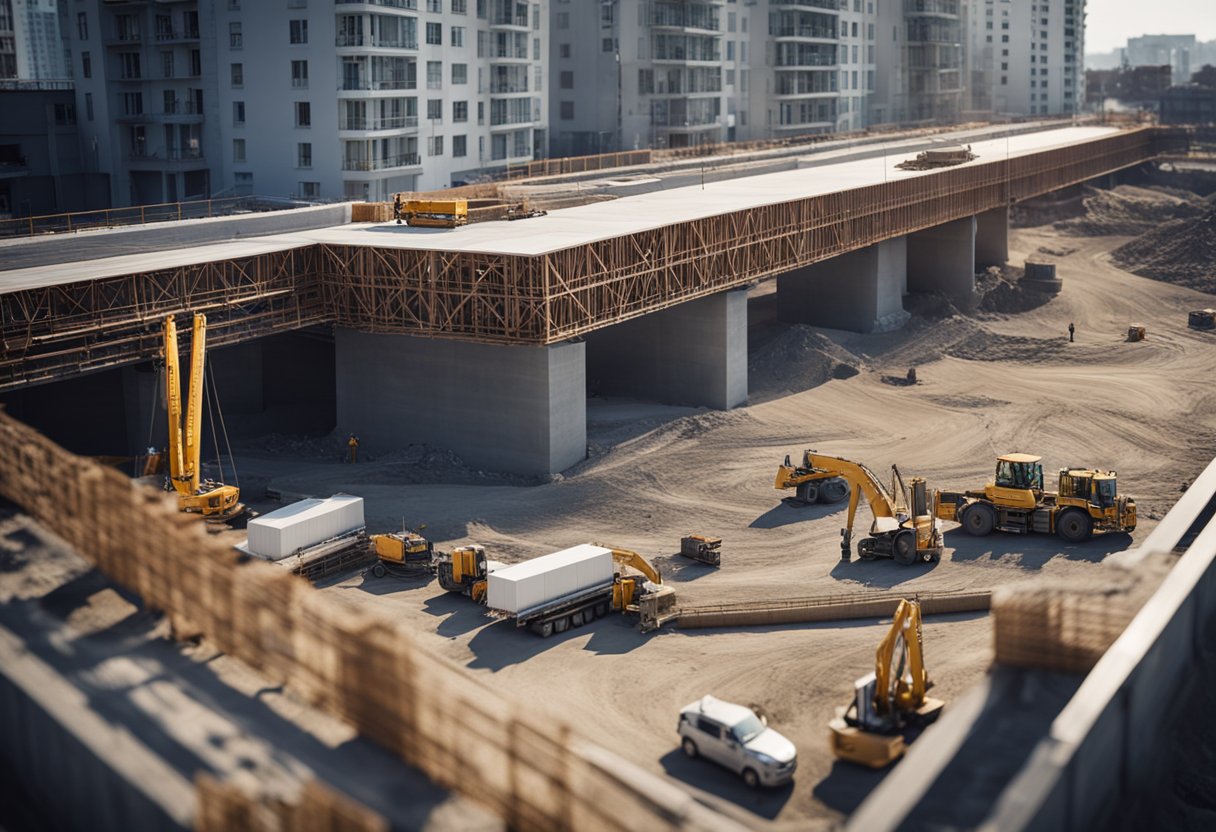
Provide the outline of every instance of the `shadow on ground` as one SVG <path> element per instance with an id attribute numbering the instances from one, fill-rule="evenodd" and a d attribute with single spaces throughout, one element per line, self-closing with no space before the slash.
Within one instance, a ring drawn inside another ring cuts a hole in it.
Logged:
<path id="1" fill-rule="evenodd" d="M 703 758 L 689 759 L 679 748 L 675 748 L 659 760 L 668 775 L 692 787 L 733 803 L 755 814 L 770 820 L 774 819 L 792 796 L 797 779 L 780 787 L 749 789 L 739 776 L 716 764 Z"/>
<path id="2" fill-rule="evenodd" d="M 471 638 L 468 647 L 475 657 L 466 665 L 472 669 L 487 669 L 496 672 L 510 666 L 524 662 L 558 645 L 571 640 L 590 637 L 584 649 L 597 654 L 623 654 L 631 651 L 656 634 L 643 635 L 638 630 L 633 618 L 610 612 L 606 617 L 576 628 L 545 638 L 517 626 L 511 620 L 501 620 L 484 627 Z M 445 635 L 453 635 L 441 626 L 439 632 Z M 476 623 L 462 632 L 475 629 Z M 479 624 L 487 620 L 482 617 Z"/>
<path id="3" fill-rule="evenodd" d="M 920 562 L 909 565 L 903 565 L 889 558 L 881 558 L 867 561 L 854 558 L 849 561 L 840 560 L 830 573 L 833 579 L 863 584 L 868 587 L 888 589 L 929 574 L 939 566 L 937 562 L 926 563 Z"/>
<path id="4" fill-rule="evenodd" d="M 831 504 L 818 504 L 808 505 L 796 502 L 787 498 L 780 503 L 756 518 L 749 524 L 749 528 L 772 529 L 800 522 L 817 520 L 847 508 L 847 503 Z"/>
<path id="5" fill-rule="evenodd" d="M 1016 563 L 1029 570 L 1039 570 L 1050 560 L 1058 556 L 1077 561 L 1100 562 L 1109 555 L 1126 550 L 1132 545 L 1132 535 L 1125 533 L 1110 533 L 1098 535 L 1080 543 L 1070 544 L 1052 535 L 1026 535 L 994 534 L 983 537 L 972 537 L 959 527 L 946 532 L 944 536 L 945 545 L 953 550 L 950 558 L 951 562 L 986 561 Z"/>

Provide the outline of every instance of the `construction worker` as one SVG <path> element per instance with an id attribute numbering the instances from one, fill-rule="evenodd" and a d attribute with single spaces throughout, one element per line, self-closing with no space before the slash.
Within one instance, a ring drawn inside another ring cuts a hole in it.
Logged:
<path id="1" fill-rule="evenodd" d="M 394 218 L 397 224 L 401 224 L 402 220 L 401 216 L 402 204 L 400 194 L 395 194 L 393 208 L 394 214 Z"/>
<path id="2" fill-rule="evenodd" d="M 1075 327 L 1073 322 L 1070 322 L 1068 326 L 1069 336 L 1070 343 L 1075 341 L 1074 340 Z"/>
<path id="3" fill-rule="evenodd" d="M 350 464 L 356 464 L 357 451 L 359 444 L 358 438 L 352 433 L 349 438 L 347 443 L 350 455 Z"/>

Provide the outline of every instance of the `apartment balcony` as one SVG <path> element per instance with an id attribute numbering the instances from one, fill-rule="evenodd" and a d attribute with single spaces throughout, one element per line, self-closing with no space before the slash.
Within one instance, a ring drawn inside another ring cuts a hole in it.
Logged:
<path id="1" fill-rule="evenodd" d="M 357 135 L 345 135 L 344 138 L 355 138 L 368 134 L 401 133 L 412 133 L 417 132 L 419 118 L 415 115 L 379 118 L 366 117 L 362 118 L 346 117 L 339 117 L 339 132 L 345 134 L 359 134 Z"/>
<path id="2" fill-rule="evenodd" d="M 787 10 L 796 11 L 800 9 L 815 9 L 834 14 L 838 14 L 840 10 L 838 0 L 771 0 L 771 9 L 776 10 Z"/>
<path id="3" fill-rule="evenodd" d="M 910 17 L 935 17 L 949 19 L 958 19 L 960 12 L 960 0 L 904 0 L 904 10 L 906 15 Z"/>
<path id="4" fill-rule="evenodd" d="M 344 159 L 342 168 L 343 172 L 364 173 L 372 173 L 386 171 L 395 171 L 410 168 L 421 167 L 421 159 L 418 153 L 410 153 L 369 160 L 358 160 Z"/>
<path id="5" fill-rule="evenodd" d="M 118 33 L 112 36 L 103 39 L 103 44 L 108 47 L 135 47 L 142 46 L 144 39 L 141 32 L 127 32 L 123 33 Z"/>
<path id="6" fill-rule="evenodd" d="M 343 79 L 337 87 L 339 93 L 356 92 L 386 92 L 417 89 L 417 81 L 405 79 Z"/>
<path id="7" fill-rule="evenodd" d="M 417 10 L 417 0 L 335 0 L 337 6 L 361 6 L 376 7 L 388 9 L 413 10 Z M 350 9 L 351 13 L 357 9 Z"/>
<path id="8" fill-rule="evenodd" d="M 146 124 L 150 123 L 163 124 L 201 124 L 204 120 L 203 113 L 183 112 L 166 112 L 162 111 L 133 114 L 118 115 L 115 120 L 119 123 L 136 124 Z"/>
<path id="9" fill-rule="evenodd" d="M 686 64 L 691 65 L 704 64 L 709 65 L 721 63 L 721 52 L 719 48 L 708 52 L 692 51 L 677 49 L 656 51 L 652 57 L 652 63 L 659 64 Z"/>
<path id="10" fill-rule="evenodd" d="M 206 167 L 206 162 L 202 150 L 175 148 L 161 148 L 156 151 L 136 150 L 129 152 L 127 159 L 129 165 L 132 169 L 145 170 L 183 171 Z"/>
<path id="11" fill-rule="evenodd" d="M 361 34 L 341 35 L 336 37 L 335 42 L 336 47 L 346 49 L 397 49 L 418 50 L 418 38 L 384 38 Z"/>
<path id="12" fill-rule="evenodd" d="M 836 27 L 797 26 L 781 26 L 773 28 L 770 32 L 772 37 L 779 40 L 802 41 L 817 41 L 834 43 L 839 39 Z"/>
<path id="13" fill-rule="evenodd" d="M 490 82 L 489 91 L 491 95 L 497 96 L 519 94 L 525 94 L 529 92 L 528 82 L 524 81 L 525 82 L 499 83 Z"/>
<path id="14" fill-rule="evenodd" d="M 836 119 L 834 114 L 830 120 L 799 122 L 794 123 L 774 124 L 771 129 L 777 132 L 788 133 L 818 133 L 831 132 L 835 129 Z"/>
<path id="15" fill-rule="evenodd" d="M 532 59 L 526 50 L 507 50 L 491 49 L 488 57 L 490 64 L 501 63 L 530 63 Z"/>
<path id="16" fill-rule="evenodd" d="M 198 30 L 182 31 L 184 32 L 170 31 L 159 31 L 155 34 L 155 38 L 157 45 L 186 44 L 199 41 L 200 37 Z"/>

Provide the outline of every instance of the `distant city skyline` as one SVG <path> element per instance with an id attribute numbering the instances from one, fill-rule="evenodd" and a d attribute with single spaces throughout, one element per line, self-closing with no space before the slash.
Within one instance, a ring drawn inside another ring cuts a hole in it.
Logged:
<path id="1" fill-rule="evenodd" d="M 1138 0 L 1088 0 L 1087 7 L 1085 46 L 1087 53 L 1104 53 L 1126 46 L 1127 39 L 1143 35 L 1164 34 L 1193 34 L 1201 41 L 1216 40 L 1216 11 L 1211 0 L 1158 0 L 1149 6 Z"/>

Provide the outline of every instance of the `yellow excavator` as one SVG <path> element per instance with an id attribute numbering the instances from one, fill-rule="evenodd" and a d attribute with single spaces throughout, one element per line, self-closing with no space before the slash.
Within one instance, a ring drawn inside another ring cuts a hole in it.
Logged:
<path id="1" fill-rule="evenodd" d="M 193 317 L 191 364 L 184 429 L 182 421 L 181 386 L 177 331 L 173 315 L 164 321 L 164 357 L 166 372 L 166 395 L 168 414 L 168 449 L 171 486 L 178 496 L 179 511 L 201 514 L 209 522 L 223 523 L 244 513 L 245 506 L 239 502 L 240 493 L 237 487 L 210 480 L 200 481 L 200 469 L 202 402 L 204 377 L 206 317 L 196 312 Z"/>
<path id="2" fill-rule="evenodd" d="M 778 490 L 794 489 L 795 495 L 792 500 L 797 503 L 808 505 L 816 503 L 833 504 L 841 502 L 849 496 L 850 490 L 849 483 L 834 472 L 817 467 L 810 461 L 813 451 L 804 451 L 802 464 L 798 466 L 792 465 L 790 455 L 786 455 L 783 464 L 779 466 L 774 487 Z"/>
<path id="3" fill-rule="evenodd" d="M 981 490 L 957 492 L 939 491 L 936 497 L 936 517 L 956 521 L 971 535 L 984 536 L 995 530 L 1022 534 L 1031 532 L 1054 533 L 1072 544 L 1087 539 L 1095 532 L 1130 532 L 1136 528 L 1137 518 L 1135 500 L 1117 494 L 1117 472 L 1075 468 L 1060 469 L 1058 476 L 1058 491 L 1044 491 L 1043 470 L 1039 456 L 1020 453 L 1010 453 L 998 457 L 994 478 Z"/>
<path id="4" fill-rule="evenodd" d="M 604 546 L 611 550 L 615 565 L 635 570 L 640 575 L 631 575 L 622 571 L 616 571 L 611 590 L 611 608 L 620 612 L 638 614 L 644 633 L 676 618 L 674 589 L 663 584 L 661 573 L 641 555 L 630 550 Z M 441 587 L 447 591 L 466 595 L 481 604 L 486 601 L 488 575 L 501 565 L 487 559 L 482 545 L 470 545 L 435 554 L 433 568 Z M 545 612 L 549 616 L 570 619 L 576 614 L 582 615 L 584 607 L 594 607 L 607 601 L 606 589 L 604 597 L 581 598 L 577 605 Z M 565 627 L 559 624 L 555 631 L 564 633 Z M 648 582 L 653 586 L 649 590 L 644 586 Z"/>
<path id="5" fill-rule="evenodd" d="M 911 733 L 936 720 L 944 706 L 944 702 L 925 696 L 932 685 L 924 665 L 920 604 L 916 601 L 900 600 L 891 627 L 877 648 L 874 672 L 862 677 L 855 682 L 853 702 L 846 708 L 838 709 L 837 716 L 829 722 L 831 749 L 837 758 L 875 768 L 883 768 L 903 755 Z"/>
<path id="6" fill-rule="evenodd" d="M 923 478 L 912 477 L 906 486 L 896 465 L 892 465 L 892 485 L 889 490 L 869 468 L 858 462 L 808 451 L 804 454 L 804 467 L 816 469 L 846 482 L 850 488 L 847 527 L 841 531 L 841 560 L 850 561 L 853 526 L 860 498 L 864 494 L 874 518 L 868 537 L 859 541 L 857 547 L 859 559 L 892 558 L 903 565 L 940 560 L 943 547 L 942 534 L 931 505 L 927 483 Z"/>

